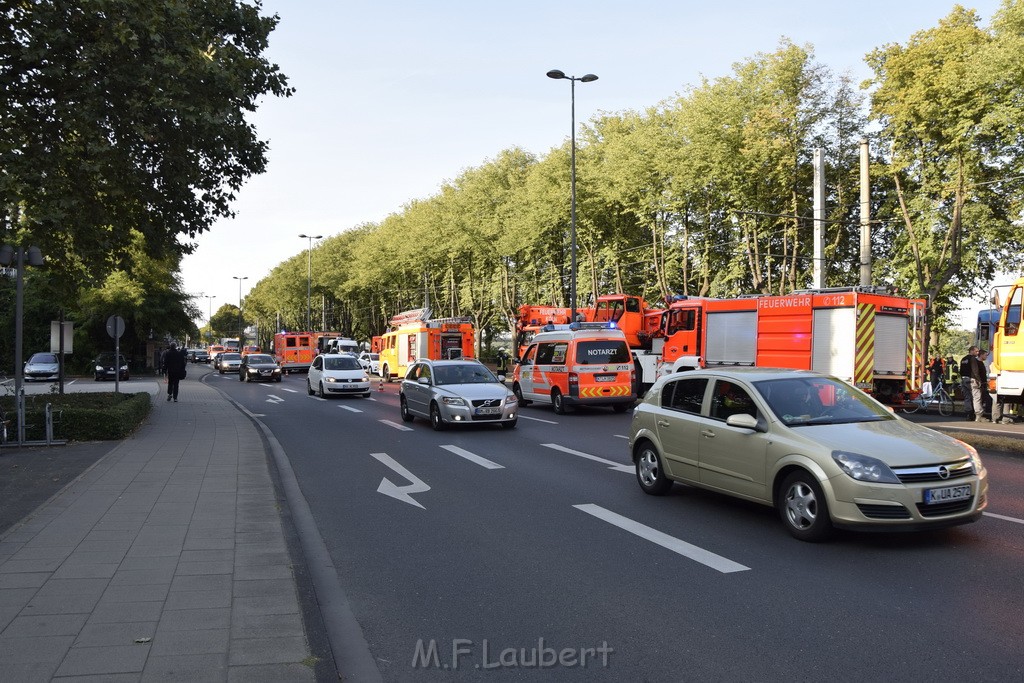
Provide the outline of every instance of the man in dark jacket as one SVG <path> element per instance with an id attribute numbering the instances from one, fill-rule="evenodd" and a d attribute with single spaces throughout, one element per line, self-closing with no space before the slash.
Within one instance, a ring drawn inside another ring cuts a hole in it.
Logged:
<path id="1" fill-rule="evenodd" d="M 980 351 L 979 347 L 973 345 L 969 347 L 968 354 L 961 360 L 960 371 L 963 390 L 966 419 L 970 421 L 985 422 L 983 400 L 982 395 L 983 389 L 987 387 L 987 372 L 983 363 L 978 357 Z"/>
<path id="2" fill-rule="evenodd" d="M 179 384 L 180 380 L 185 378 L 186 374 L 187 361 L 185 352 L 177 348 L 176 342 L 171 342 L 168 350 L 164 353 L 162 366 L 167 379 L 167 400 L 177 402 L 178 398 Z"/>

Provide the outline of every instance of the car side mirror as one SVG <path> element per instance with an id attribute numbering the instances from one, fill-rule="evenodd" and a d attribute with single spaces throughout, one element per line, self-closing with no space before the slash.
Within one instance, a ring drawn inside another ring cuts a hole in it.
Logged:
<path id="1" fill-rule="evenodd" d="M 429 386 L 431 382 L 429 378 L 425 377 L 421 377 L 417 378 L 417 383 L 422 385 Z"/>
<path id="2" fill-rule="evenodd" d="M 733 427 L 748 429 L 758 431 L 764 431 L 760 426 L 756 418 L 746 413 L 739 413 L 737 414 L 731 415 L 726 419 L 726 424 Z"/>

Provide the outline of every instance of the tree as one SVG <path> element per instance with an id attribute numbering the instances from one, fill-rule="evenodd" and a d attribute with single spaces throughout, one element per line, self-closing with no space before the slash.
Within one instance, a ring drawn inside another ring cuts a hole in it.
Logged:
<path id="1" fill-rule="evenodd" d="M 158 256 L 191 251 L 188 239 L 208 229 L 216 219 L 234 215 L 230 205 L 245 179 L 265 169 L 267 145 L 246 119 L 263 95 L 289 96 L 292 92 L 284 75 L 262 56 L 279 17 L 260 17 L 261 3 L 232 0 L 82 0 L 72 3 L 56 0 L 4 3 L 0 11 L 0 238 L 39 245 L 66 279 L 98 282 L 123 264 L 131 231 L 143 234 L 148 251 Z"/>
<path id="2" fill-rule="evenodd" d="M 890 44 L 867 55 L 876 77 L 865 86 L 872 87 L 872 116 L 880 126 L 881 148 L 891 150 L 881 170 L 891 189 L 891 199 L 883 208 L 893 219 L 884 224 L 880 237 L 890 246 L 877 266 L 905 292 L 930 297 L 933 314 L 943 314 L 958 300 L 978 291 L 1024 247 L 1013 204 L 1021 185 L 1011 181 L 1019 173 L 1024 154 L 1020 132 L 1024 117 L 1018 105 L 1024 92 L 1024 54 L 1019 50 L 1022 4 L 1019 0 L 1007 0 L 996 19 L 994 32 L 980 29 L 976 12 L 957 6 L 937 27 L 915 33 L 906 45 Z"/>

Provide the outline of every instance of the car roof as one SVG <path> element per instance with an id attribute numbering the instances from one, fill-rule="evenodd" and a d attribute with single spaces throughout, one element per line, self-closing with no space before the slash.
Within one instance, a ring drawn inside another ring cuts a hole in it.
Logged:
<path id="1" fill-rule="evenodd" d="M 441 359 L 437 360 L 433 359 L 419 359 L 415 362 L 428 363 L 432 365 L 441 367 L 446 366 L 471 364 L 478 365 L 483 365 L 479 360 L 471 358 L 461 358 L 459 359 Z"/>
<path id="2" fill-rule="evenodd" d="M 670 374 L 666 377 L 691 376 L 710 376 L 737 379 L 749 382 L 755 382 L 764 380 L 789 379 L 796 377 L 828 377 L 828 375 L 812 371 L 787 368 L 774 368 L 739 366 L 715 366 L 695 370 Z"/>

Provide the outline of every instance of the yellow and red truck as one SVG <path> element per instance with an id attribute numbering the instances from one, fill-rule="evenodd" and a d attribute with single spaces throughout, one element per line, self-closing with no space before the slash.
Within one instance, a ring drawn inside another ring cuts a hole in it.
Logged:
<path id="1" fill-rule="evenodd" d="M 432 359 L 475 358 L 476 329 L 469 317 L 432 318 L 428 308 L 403 311 L 392 317 L 390 324 L 392 329 L 374 340 L 372 348 L 378 349 L 381 378 L 389 383 L 393 377 L 404 377 L 409 366 L 420 358 Z"/>

